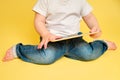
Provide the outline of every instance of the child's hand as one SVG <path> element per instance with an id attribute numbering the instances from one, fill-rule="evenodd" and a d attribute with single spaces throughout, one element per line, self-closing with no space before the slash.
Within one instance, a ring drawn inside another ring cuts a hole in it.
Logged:
<path id="1" fill-rule="evenodd" d="M 44 49 L 48 48 L 47 47 L 47 45 L 50 41 L 54 41 L 53 40 L 61 38 L 60 36 L 57 36 L 50 33 L 46 34 L 43 38 L 42 36 L 42 40 L 38 45 L 38 49 L 41 49 L 44 45 Z"/>
<path id="2" fill-rule="evenodd" d="M 95 27 L 93 27 L 90 31 L 90 33 L 98 32 L 94 34 L 91 34 L 90 37 L 95 38 L 93 39 L 100 37 L 102 33 L 100 29 Z"/>

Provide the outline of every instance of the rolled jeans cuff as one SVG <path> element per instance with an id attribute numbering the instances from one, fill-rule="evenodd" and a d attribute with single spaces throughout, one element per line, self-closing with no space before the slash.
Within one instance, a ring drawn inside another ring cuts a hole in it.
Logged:
<path id="1" fill-rule="evenodd" d="M 12 51 L 14 58 L 17 58 L 18 57 L 16 51 L 16 45 L 12 47 Z"/>

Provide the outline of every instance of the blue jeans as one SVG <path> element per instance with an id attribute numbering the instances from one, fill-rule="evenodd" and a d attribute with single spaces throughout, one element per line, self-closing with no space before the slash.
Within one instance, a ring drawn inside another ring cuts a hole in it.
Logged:
<path id="1" fill-rule="evenodd" d="M 16 45 L 16 52 L 18 57 L 24 61 L 37 64 L 50 64 L 54 62 L 64 56 L 72 59 L 87 61 L 94 60 L 101 56 L 107 49 L 108 48 L 106 43 L 105 42 L 101 40 L 97 40 L 89 43 L 82 39 L 82 37 L 77 38 L 68 40 L 67 40 L 56 42 L 50 42 L 48 43 L 48 47 L 47 49 L 41 48 L 43 49 L 37 49 L 37 45 L 23 45 L 20 43 Z"/>

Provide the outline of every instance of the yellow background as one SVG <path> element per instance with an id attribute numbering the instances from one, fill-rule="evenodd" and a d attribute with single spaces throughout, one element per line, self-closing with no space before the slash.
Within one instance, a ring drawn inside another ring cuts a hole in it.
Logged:
<path id="1" fill-rule="evenodd" d="M 89 0 L 90 4 L 93 6 L 94 10 L 93 12 L 97 18 L 101 27 L 103 34 L 100 38 L 101 39 L 106 39 L 112 41 L 113 41 L 117 44 L 118 48 L 116 51 L 108 51 L 102 56 L 98 59 L 94 61 L 88 62 L 79 61 L 73 60 L 67 58 L 63 58 L 59 60 L 55 63 L 51 65 L 37 65 L 29 63 L 24 62 L 18 59 L 8 62 L 4 62 L 0 61 L 0 80 L 120 80 L 120 46 L 120 27 L 120 0 Z M 2 59 L 7 49 L 11 46 L 17 43 L 21 42 L 25 44 L 37 44 L 39 41 L 39 36 L 34 29 L 33 20 L 34 16 L 34 12 L 32 12 L 32 8 L 36 1 L 37 0 L 0 0 L 0 60 Z M 83 32 L 87 32 L 88 30 L 82 20 L 82 28 Z M 91 38 L 87 37 L 86 38 L 86 39 L 91 40 Z"/>

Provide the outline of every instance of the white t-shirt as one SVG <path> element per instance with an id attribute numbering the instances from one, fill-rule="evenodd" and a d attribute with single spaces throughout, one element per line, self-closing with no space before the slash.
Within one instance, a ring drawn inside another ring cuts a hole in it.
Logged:
<path id="1" fill-rule="evenodd" d="M 86 16 L 88 14 L 92 11 L 92 7 L 90 6 L 86 0 L 38 0 L 38 1 L 33 8 L 33 12 L 34 11 L 46 17 L 46 28 L 52 33 L 59 36 L 65 36 L 74 34 L 79 32 L 80 30 L 80 21 L 82 16 Z"/>

